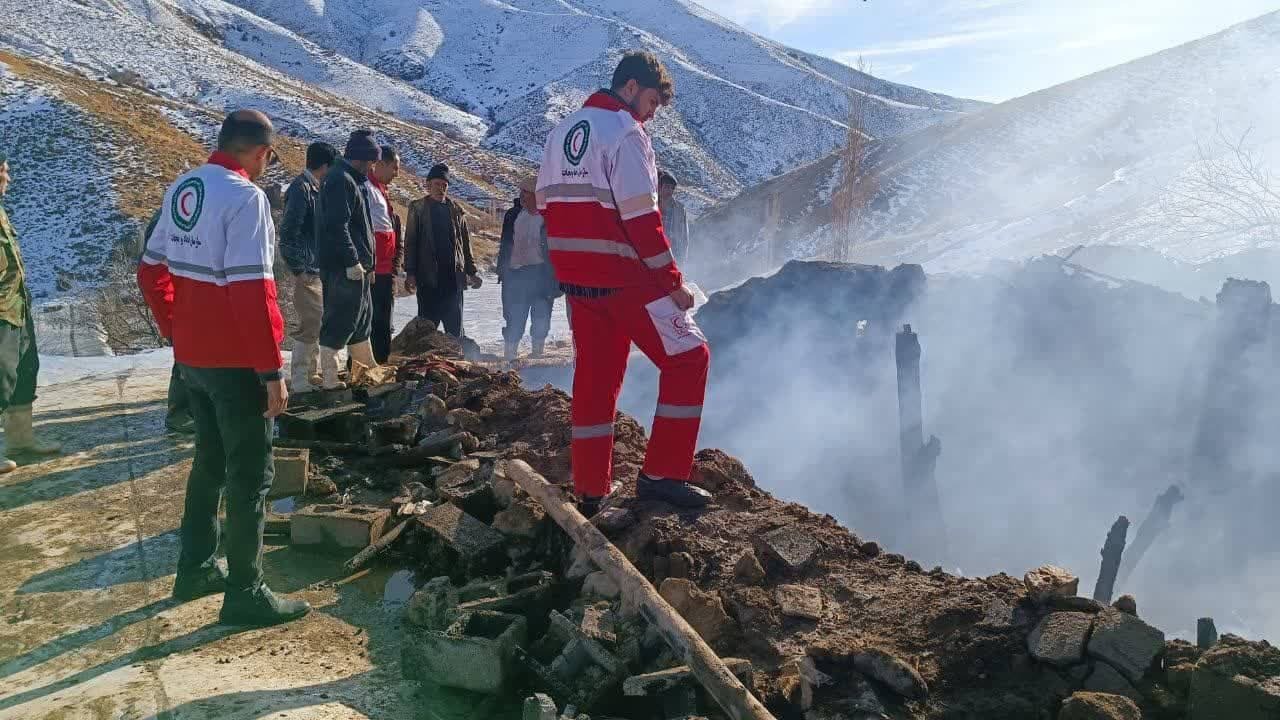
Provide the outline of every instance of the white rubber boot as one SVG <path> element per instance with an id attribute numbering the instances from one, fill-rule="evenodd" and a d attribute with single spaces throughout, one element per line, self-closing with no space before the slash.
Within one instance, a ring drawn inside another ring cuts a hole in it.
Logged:
<path id="1" fill-rule="evenodd" d="M 322 378 L 322 389 L 327 390 L 338 390 L 345 389 L 348 385 L 338 379 L 339 366 L 337 357 L 339 350 L 320 345 L 319 352 L 320 367 Z"/>
<path id="2" fill-rule="evenodd" d="M 10 455 L 22 453 L 40 455 L 50 455 L 60 453 L 62 449 L 60 444 L 51 442 L 43 442 L 36 438 L 33 430 L 32 405 L 23 406 L 11 406 L 5 413 L 6 450 Z"/>
<path id="3" fill-rule="evenodd" d="M 322 379 L 316 372 L 316 356 L 318 352 L 318 345 L 295 343 L 290 366 L 289 388 L 291 392 L 299 394 L 310 392 L 322 383 Z"/>
<path id="4" fill-rule="evenodd" d="M 380 367 L 374 357 L 370 341 L 365 341 L 348 346 L 348 353 L 352 363 L 359 363 L 369 369 Z"/>

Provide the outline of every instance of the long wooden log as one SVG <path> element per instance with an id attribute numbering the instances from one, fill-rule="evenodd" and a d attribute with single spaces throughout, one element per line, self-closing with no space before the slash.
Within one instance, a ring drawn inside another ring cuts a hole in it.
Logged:
<path id="1" fill-rule="evenodd" d="M 506 474 L 545 509 L 577 545 L 585 550 L 598 567 L 617 583 L 624 598 L 639 607 L 642 613 L 725 712 L 735 720 L 775 720 L 773 716 L 728 669 L 725 664 L 706 643 L 621 552 L 568 501 L 561 490 L 548 482 L 525 462 L 516 460 L 506 462 Z"/>
<path id="2" fill-rule="evenodd" d="M 1119 570 L 1127 538 L 1127 533 L 1130 523 L 1126 516 L 1121 515 L 1113 525 L 1108 533 L 1101 551 L 1102 560 L 1098 579 L 1095 585 L 1093 596 L 1094 600 L 1104 604 L 1111 604 L 1117 574 Z"/>

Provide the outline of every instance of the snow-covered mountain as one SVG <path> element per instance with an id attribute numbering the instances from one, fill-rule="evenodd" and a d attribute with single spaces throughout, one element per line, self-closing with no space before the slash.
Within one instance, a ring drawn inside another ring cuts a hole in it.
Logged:
<path id="1" fill-rule="evenodd" d="M 255 107 L 268 113 L 283 132 L 300 142 L 321 139 L 340 144 L 352 128 L 369 127 L 401 149 L 409 170 L 420 172 L 442 160 L 455 169 L 454 193 L 471 200 L 504 199 L 539 155 L 549 127 L 602 83 L 626 48 L 643 47 L 659 51 L 677 75 L 677 104 L 653 124 L 660 162 L 680 175 L 687 198 L 695 207 L 730 196 L 751 184 L 821 157 L 843 140 L 847 93 L 856 88 L 873 96 L 873 132 L 889 137 L 978 109 L 983 105 L 889 83 L 762 39 L 684 0 L 659 0 L 641 5 L 611 0 L 516 0 L 512 2 L 407 0 L 46 0 L 34 3 L 0 0 L 0 142 L 13 158 L 19 179 L 7 201 L 20 228 L 36 292 L 50 293 L 59 274 L 90 281 L 113 244 L 135 232 L 171 174 L 196 161 L 216 129 L 217 116 L 233 107 Z M 52 199 L 64 221 L 51 222 L 44 210 Z M 139 148 L 161 155 L 159 163 L 137 160 Z M 123 116 L 127 111 L 146 117 L 145 123 Z"/>
<path id="2" fill-rule="evenodd" d="M 1247 250 L 1280 246 L 1277 231 L 1189 232 L 1172 207 L 1185 208 L 1185 194 L 1205 167 L 1205 160 L 1236 165 L 1224 140 L 1235 142 L 1251 129 L 1246 145 L 1252 160 L 1280 175 L 1280 13 L 1272 13 L 1206 38 L 912 133 L 877 141 L 869 154 L 868 167 L 879 183 L 865 227 L 857 233 L 853 258 L 861 262 L 923 262 L 932 271 L 978 268 L 991 260 L 1018 259 L 1081 245 L 1137 246 L 1185 263 L 1204 263 Z M 768 237 L 781 238 L 787 251 L 773 256 L 824 256 L 831 248 L 831 195 L 840 180 L 839 159 L 833 155 L 763 184 L 709 211 L 700 221 L 698 234 L 719 251 L 734 253 L 740 260 L 716 279 L 725 281 L 760 269 Z M 1214 213 L 1205 203 L 1200 212 Z"/>

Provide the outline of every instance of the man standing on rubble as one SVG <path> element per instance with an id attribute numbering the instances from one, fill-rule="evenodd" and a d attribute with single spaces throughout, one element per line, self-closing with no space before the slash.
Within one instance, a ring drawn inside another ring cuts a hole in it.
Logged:
<path id="1" fill-rule="evenodd" d="M 319 372 L 319 338 L 323 308 L 323 291 L 318 260 L 315 231 L 316 201 L 320 186 L 337 157 L 337 149 L 328 143 L 316 142 L 309 145 L 306 152 L 306 167 L 292 182 L 286 191 L 284 213 L 280 228 L 280 247 L 281 255 L 294 278 L 293 303 L 296 325 L 293 339 L 290 383 L 292 391 L 299 394 L 312 390 L 323 382 Z"/>
<path id="2" fill-rule="evenodd" d="M 385 364 L 390 354 L 392 330 L 391 323 L 397 284 L 402 280 L 404 255 L 400 218 L 396 213 L 387 191 L 390 184 L 399 176 L 400 163 L 397 151 L 389 145 L 382 145 L 379 161 L 374 164 L 368 180 L 369 189 L 367 193 L 375 242 L 375 277 L 372 288 L 372 319 L 371 342 L 375 361 Z"/>
<path id="3" fill-rule="evenodd" d="M 138 271 L 138 282 L 163 334 L 171 340 L 195 420 L 195 456 L 188 482 L 180 534 L 181 548 L 172 596 L 184 601 L 223 591 L 220 623 L 236 625 L 270 625 L 297 619 L 311 610 L 306 602 L 278 597 L 263 582 L 261 560 L 266 501 L 273 478 L 272 450 L 273 418 L 285 411 L 289 394 L 282 377 L 283 322 L 278 308 L 273 269 L 275 233 L 267 195 L 253 183 L 275 159 L 272 123 L 263 113 L 243 109 L 227 116 L 219 130 L 217 149 L 204 165 L 179 177 L 166 194 L 159 222 L 151 235 Z M 226 489 L 226 571 L 215 559 L 219 538 L 218 505 Z"/>
<path id="4" fill-rule="evenodd" d="M 645 463 L 637 483 L 638 497 L 698 508 L 710 501 L 708 492 L 689 484 L 709 364 L 709 349 L 690 313 L 694 300 L 673 257 L 658 208 L 656 159 L 644 124 L 674 97 L 673 81 L 657 57 L 647 52 L 628 52 L 616 68 L 610 89 L 598 91 L 550 133 L 538 178 L 537 199 L 546 223 L 551 262 L 568 301 L 576 354 L 572 407 L 572 474 L 585 514 L 594 514 L 612 487 L 612 456 L 616 407 L 632 342 L 661 370 L 658 401 Z"/>
<path id="5" fill-rule="evenodd" d="M 478 289 L 483 285 L 473 260 L 469 229 L 461 207 L 447 196 L 450 170 L 445 164 L 436 164 L 427 175 L 428 191 L 426 196 L 410 204 L 405 229 L 405 265 L 407 289 L 417 294 L 418 316 L 438 327 L 443 324 L 445 333 L 462 338 L 463 293 L 465 288 Z"/>
<path id="6" fill-rule="evenodd" d="M 380 158 L 380 148 L 369 130 L 356 130 L 350 136 L 342 157 L 325 177 L 317 198 L 317 242 L 323 292 L 323 312 L 320 335 L 320 354 L 322 385 L 326 391 L 346 387 L 338 378 L 338 353 L 345 346 L 352 362 L 372 368 L 377 366 L 370 340 L 372 329 L 372 274 L 375 267 L 375 246 L 366 183 L 374 165 Z"/>
<path id="7" fill-rule="evenodd" d="M 10 183 L 8 156 L 0 150 L 0 408 L 4 408 L 4 422 L 6 451 L 10 457 L 48 455 L 61 453 L 61 445 L 37 439 L 33 429 L 32 406 L 36 396 L 36 385 L 39 363 L 30 294 L 25 282 L 25 272 L 16 232 L 2 204 Z M 0 455 L 0 474 L 12 472 L 18 467 L 15 461 Z"/>
<path id="8" fill-rule="evenodd" d="M 674 257 L 679 265 L 685 265 L 688 259 L 689 245 L 689 228 L 686 211 L 682 203 L 674 197 L 678 184 L 676 177 L 666 170 L 658 172 L 658 204 L 663 226 L 670 240 Z"/>

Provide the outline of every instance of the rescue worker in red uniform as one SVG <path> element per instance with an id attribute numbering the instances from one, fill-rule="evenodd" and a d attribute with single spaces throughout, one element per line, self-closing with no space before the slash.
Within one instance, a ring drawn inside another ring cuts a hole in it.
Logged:
<path id="1" fill-rule="evenodd" d="M 660 370 L 658 401 L 646 458 L 637 485 L 637 495 L 644 500 L 659 500 L 683 507 L 705 507 L 711 495 L 688 483 L 698 436 L 709 363 L 708 343 L 690 315 L 694 300 L 675 261 L 659 214 L 655 154 L 643 124 L 674 97 L 673 81 L 659 60 L 649 52 L 630 52 L 617 65 L 610 88 L 593 93 L 582 108 L 561 122 L 549 136 L 538 177 L 537 201 L 546 223 L 550 261 L 567 300 L 576 353 L 572 406 L 572 475 L 585 515 L 593 515 L 612 488 L 612 456 L 616 407 L 633 341 Z"/>

